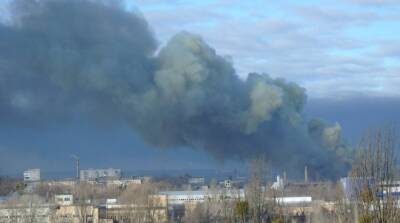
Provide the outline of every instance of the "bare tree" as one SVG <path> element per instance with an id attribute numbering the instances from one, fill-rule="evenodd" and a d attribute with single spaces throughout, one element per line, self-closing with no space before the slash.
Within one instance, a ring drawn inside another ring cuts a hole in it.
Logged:
<path id="1" fill-rule="evenodd" d="M 219 187 L 215 179 L 213 179 L 210 184 L 210 187 L 205 195 L 204 202 L 192 204 L 185 205 L 185 215 L 182 222 L 187 222 L 212 223 L 217 222 L 222 223 L 235 222 L 236 218 L 235 213 L 235 205 L 240 195 L 240 193 L 234 189 L 228 189 Z"/>
<path id="2" fill-rule="evenodd" d="M 75 211 L 79 219 L 79 223 L 89 223 L 93 222 L 93 213 L 94 215 L 93 201 L 94 195 L 95 193 L 91 184 L 83 182 L 79 182 L 75 187 L 74 194 L 74 201 Z"/>
<path id="3" fill-rule="evenodd" d="M 335 219 L 335 222 L 340 223 L 346 223 L 353 222 L 355 221 L 354 217 L 354 213 L 355 209 L 353 204 L 345 199 L 345 195 L 344 193 L 343 186 L 339 183 L 338 182 L 335 186 L 334 193 L 334 197 L 335 205 L 333 210 L 333 214 Z"/>
<path id="4" fill-rule="evenodd" d="M 40 182 L 39 184 L 34 187 L 33 193 L 34 193 L 44 198 L 45 198 L 46 201 L 49 202 L 53 199 L 55 195 L 60 194 L 68 194 L 72 193 L 73 189 L 73 187 L 64 185 L 51 185 L 50 183 L 46 182 Z"/>
<path id="5" fill-rule="evenodd" d="M 33 194 L 26 194 L 16 199 L 8 201 L 2 208 L 3 215 L 7 215 L 10 217 L 6 219 L 1 218 L 0 222 L 9 223 L 40 223 L 44 221 L 47 215 L 50 215 L 49 211 L 50 209 L 41 206 L 44 202 L 42 198 L 37 195 Z"/>
<path id="6" fill-rule="evenodd" d="M 0 176 L 0 196 L 8 195 L 14 192 L 21 191 L 23 190 L 25 186 L 22 180 L 22 179 L 15 178 L 9 177 L 4 177 Z"/>
<path id="7" fill-rule="evenodd" d="M 220 190 L 218 186 L 216 179 L 212 179 L 205 202 L 202 215 L 201 218 L 205 221 L 211 222 L 219 213 L 219 206 L 218 201 L 220 194 Z"/>
<path id="8" fill-rule="evenodd" d="M 350 175 L 353 180 L 353 188 L 357 188 L 356 192 L 357 202 L 357 209 L 359 213 L 359 222 L 366 223 L 385 223 L 400 222 L 400 217 L 397 205 L 399 200 L 393 194 L 392 188 L 395 178 L 395 173 L 397 169 L 395 152 L 394 133 L 393 129 L 388 128 L 384 130 L 377 130 L 369 135 L 361 142 L 359 151 L 353 165 Z"/>
<path id="9" fill-rule="evenodd" d="M 164 205 L 162 197 L 157 195 L 159 191 L 159 185 L 156 183 L 147 183 L 140 185 L 133 185 L 127 188 L 127 190 L 122 193 L 120 197 L 121 202 L 126 206 L 128 210 L 127 216 L 127 221 L 133 223 L 149 222 L 150 223 L 159 222 L 165 217 L 166 213 L 166 202 Z"/>
<path id="10" fill-rule="evenodd" d="M 182 220 L 183 223 L 195 223 L 212 222 L 211 219 L 210 215 L 208 214 L 207 207 L 205 204 L 198 204 L 192 209 L 190 209 L 185 211 L 185 215 Z"/>
<path id="11" fill-rule="evenodd" d="M 252 220 L 256 223 L 261 223 L 262 221 L 270 216 L 272 209 L 273 203 L 267 199 L 269 193 L 270 193 L 269 189 L 267 185 L 267 179 L 268 171 L 267 164 L 264 158 L 259 158 L 252 161 L 250 165 L 250 180 L 246 188 L 246 198 L 249 204 L 250 216 Z"/>
<path id="12" fill-rule="evenodd" d="M 240 223 L 246 223 L 248 218 L 249 210 L 249 205 L 247 201 L 243 201 L 238 200 L 235 204 L 235 213 Z"/>

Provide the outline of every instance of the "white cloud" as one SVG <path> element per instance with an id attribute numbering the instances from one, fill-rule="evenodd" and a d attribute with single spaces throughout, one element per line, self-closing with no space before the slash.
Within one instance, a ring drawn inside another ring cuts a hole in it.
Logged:
<path id="1" fill-rule="evenodd" d="M 388 58 L 395 58 L 400 59 L 400 41 L 392 40 L 388 40 L 380 42 L 376 50 L 373 55 L 377 56 L 375 57 Z"/>
<path id="2" fill-rule="evenodd" d="M 388 5 L 399 4 L 400 2 L 397 0 L 345 0 L 345 1 L 362 5 L 382 6 Z"/>
<path id="3" fill-rule="evenodd" d="M 387 20 L 396 21 L 392 11 L 374 10 L 370 8 L 345 9 L 349 2 L 332 6 L 328 4 L 311 7 L 285 4 L 279 5 L 272 3 L 265 4 L 261 7 L 241 7 L 241 3 L 229 4 L 223 0 L 207 4 L 192 6 L 185 2 L 181 2 L 170 9 L 152 9 L 143 12 L 145 16 L 153 27 L 158 37 L 164 42 L 177 32 L 185 30 L 199 34 L 220 54 L 231 56 L 239 75 L 244 78 L 248 72 L 266 72 L 275 77 L 282 77 L 299 83 L 307 88 L 310 97 L 329 97 L 339 95 L 390 95 L 398 95 L 393 89 L 393 83 L 397 83 L 398 79 L 393 79 L 393 68 L 387 65 L 381 55 L 390 56 L 397 56 L 399 51 L 394 48 L 388 47 L 370 36 L 351 36 L 346 32 L 351 28 L 366 29 L 374 22 Z M 358 2 L 371 3 L 375 1 L 360 1 Z M 377 1 L 381 3 L 389 3 L 389 1 Z M 379 49 L 375 53 L 371 53 L 375 48 Z M 238 6 L 241 12 L 236 15 Z M 379 74 L 379 81 L 374 77 Z"/>

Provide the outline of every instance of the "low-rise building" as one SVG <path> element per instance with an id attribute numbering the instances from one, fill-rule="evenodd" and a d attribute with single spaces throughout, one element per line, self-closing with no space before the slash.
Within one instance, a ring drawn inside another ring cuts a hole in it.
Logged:
<path id="1" fill-rule="evenodd" d="M 48 204 L 35 205 L 27 204 L 20 204 L 16 205 L 0 205 L 0 222 L 3 223 L 28 222 L 52 223 L 56 222 L 69 223 L 77 223 L 86 222 L 99 223 L 99 215 L 98 208 L 94 206 L 90 205 L 67 205 L 63 206 Z"/>
<path id="2" fill-rule="evenodd" d="M 245 197 L 245 193 L 243 189 L 233 190 L 227 190 L 221 189 L 223 190 L 211 191 L 210 190 L 206 191 L 201 190 L 195 191 L 165 191 L 158 193 L 161 195 L 166 195 L 167 203 L 169 205 L 185 205 L 192 204 L 201 203 L 209 199 L 232 199 L 243 198 Z"/>
<path id="3" fill-rule="evenodd" d="M 271 189 L 277 190 L 281 190 L 284 189 L 284 180 L 278 175 L 275 182 L 272 184 Z"/>
<path id="4" fill-rule="evenodd" d="M 52 218 L 51 217 L 54 210 L 53 206 L 45 205 L 22 205 L 16 204 L 12 205 L 8 204 L 6 205 L 0 205 L 0 223 L 29 222 L 51 223 Z"/>
<path id="5" fill-rule="evenodd" d="M 58 187 L 56 186 L 63 187 L 74 187 L 76 184 L 76 180 L 48 180 L 50 181 L 45 181 L 45 183 L 46 183 L 50 186 L 54 186 Z"/>
<path id="6" fill-rule="evenodd" d="M 111 179 L 117 179 L 121 178 L 121 171 L 120 169 L 116 169 L 111 168 L 107 169 L 93 169 L 81 170 L 80 173 L 80 180 L 83 181 L 94 181 L 102 178 Z"/>
<path id="7" fill-rule="evenodd" d="M 304 204 L 308 204 L 312 202 L 312 197 L 310 196 L 299 196 L 297 197 L 277 197 L 275 198 L 275 202 L 281 205 L 293 205 Z"/>
<path id="8" fill-rule="evenodd" d="M 188 179 L 188 183 L 190 184 L 197 185 L 202 185 L 206 182 L 205 181 L 204 177 L 192 177 Z"/>
<path id="9" fill-rule="evenodd" d="M 126 187 L 130 185 L 138 185 L 142 184 L 144 180 L 140 178 L 135 178 L 131 179 L 124 179 L 106 180 L 105 182 L 107 186 L 111 186 Z"/>
<path id="10" fill-rule="evenodd" d="M 58 206 L 52 217 L 53 221 L 50 222 L 62 222 L 75 223 L 88 222 L 97 223 L 101 222 L 99 216 L 99 208 L 95 206 L 91 205 L 87 205 L 83 204 L 85 205 L 74 205 Z"/>
<path id="11" fill-rule="evenodd" d="M 227 179 L 223 181 L 225 182 L 223 183 L 225 188 L 229 189 L 232 188 L 232 180 L 231 179 Z"/>
<path id="12" fill-rule="evenodd" d="M 23 177 L 25 182 L 33 182 L 40 181 L 41 177 L 40 179 L 40 169 L 29 169 L 23 172 Z"/>
<path id="13" fill-rule="evenodd" d="M 102 221 L 119 222 L 150 222 L 159 223 L 168 221 L 168 213 L 166 195 L 152 195 L 146 205 L 134 204 L 121 204 L 116 202 L 106 202 L 106 204 L 99 206 L 99 217 Z"/>
<path id="14" fill-rule="evenodd" d="M 73 195 L 71 194 L 61 194 L 59 195 L 55 195 L 55 202 L 56 204 L 64 206 L 69 205 L 73 205 Z"/>

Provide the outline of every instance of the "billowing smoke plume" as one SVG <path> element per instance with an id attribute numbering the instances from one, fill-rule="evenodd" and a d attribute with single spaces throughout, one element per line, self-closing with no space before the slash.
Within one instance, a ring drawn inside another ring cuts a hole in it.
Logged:
<path id="1" fill-rule="evenodd" d="M 124 10 L 122 4 L 116 6 L 114 1 L 74 0 L 14 0 L 10 8 L 12 17 L 0 26 L 0 109 L 3 119 L 14 119 L 47 121 L 70 115 L 86 115 L 123 121 L 128 123 L 150 144 L 164 148 L 187 147 L 205 149 L 219 159 L 240 158 L 250 158 L 263 154 L 277 168 L 298 168 L 307 165 L 326 177 L 346 170 L 345 156 L 337 152 L 347 149 L 341 140 L 339 124 L 329 125 L 319 120 L 314 120 L 308 123 L 302 118 L 302 110 L 306 100 L 305 89 L 283 79 L 273 79 L 265 74 L 251 73 L 245 81 L 238 78 L 232 65 L 227 59 L 219 55 L 198 36 L 185 32 L 178 33 L 157 53 L 157 43 L 147 23 L 140 15 Z"/>

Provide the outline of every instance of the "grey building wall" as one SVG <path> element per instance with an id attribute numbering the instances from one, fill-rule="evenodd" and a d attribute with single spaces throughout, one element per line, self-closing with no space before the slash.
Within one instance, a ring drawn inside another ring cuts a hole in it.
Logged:
<path id="1" fill-rule="evenodd" d="M 29 169 L 23 172 L 24 181 L 27 182 L 40 181 L 40 169 Z"/>
<path id="2" fill-rule="evenodd" d="M 110 178 L 117 179 L 121 177 L 121 171 L 120 169 L 116 169 L 110 168 L 108 169 L 93 169 L 81 170 L 80 173 L 80 180 L 82 181 L 86 181 L 95 180 L 101 178 Z"/>

